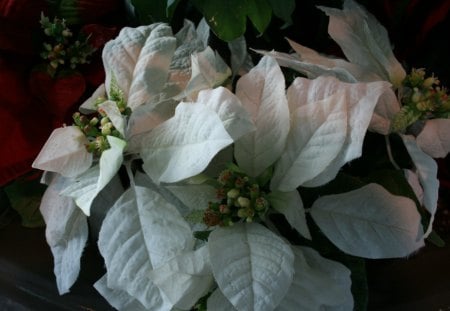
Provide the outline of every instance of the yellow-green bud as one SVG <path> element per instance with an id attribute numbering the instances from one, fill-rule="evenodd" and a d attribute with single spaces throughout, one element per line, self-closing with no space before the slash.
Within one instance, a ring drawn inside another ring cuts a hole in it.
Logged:
<path id="1" fill-rule="evenodd" d="M 250 207 L 251 203 L 251 202 L 248 198 L 240 196 L 240 197 L 237 198 L 237 202 L 239 206 L 240 207 L 241 207 L 245 208 Z"/>
<path id="2" fill-rule="evenodd" d="M 231 199 L 235 199 L 239 196 L 240 192 L 238 189 L 232 188 L 234 189 L 229 190 L 227 193 L 227 197 Z"/>

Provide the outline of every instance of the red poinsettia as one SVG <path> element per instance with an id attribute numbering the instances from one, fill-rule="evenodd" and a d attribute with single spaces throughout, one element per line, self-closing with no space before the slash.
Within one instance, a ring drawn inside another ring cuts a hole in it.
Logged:
<path id="1" fill-rule="evenodd" d="M 30 170 L 32 162 L 53 129 L 70 120 L 70 115 L 85 97 L 87 92 L 96 88 L 105 79 L 101 59 L 101 50 L 104 44 L 118 33 L 121 24 L 115 16 L 120 9 L 121 1 L 109 0 L 84 0 L 72 1 L 68 4 L 57 4 L 53 1 L 39 0 L 34 1 L 16 0 L 0 0 L 0 151 L 0 187 Z M 49 72 L 45 64 L 45 60 L 39 55 L 47 38 L 41 34 L 40 24 L 41 14 L 50 14 L 66 19 L 68 25 L 89 36 L 88 43 L 96 49 L 89 64 L 82 64 L 75 69 L 71 68 Z M 114 20 L 113 24 L 107 20 Z"/>

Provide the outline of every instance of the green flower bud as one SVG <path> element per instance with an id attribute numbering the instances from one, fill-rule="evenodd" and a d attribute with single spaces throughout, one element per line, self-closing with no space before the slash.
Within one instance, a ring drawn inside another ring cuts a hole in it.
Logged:
<path id="1" fill-rule="evenodd" d="M 94 126 L 98 124 L 99 120 L 97 117 L 93 117 L 90 121 L 89 124 L 92 126 Z"/>
<path id="2" fill-rule="evenodd" d="M 227 193 L 227 197 L 231 199 L 235 199 L 239 197 L 240 191 L 237 189 L 234 188 L 230 190 Z"/>
<path id="3" fill-rule="evenodd" d="M 239 207 L 241 207 L 245 208 L 250 207 L 251 203 L 251 202 L 248 198 L 240 196 L 240 197 L 237 198 L 237 202 Z"/>
<path id="4" fill-rule="evenodd" d="M 108 117 L 103 117 L 100 122 L 101 126 L 103 126 L 111 121 L 110 120 Z"/>
<path id="5" fill-rule="evenodd" d="M 267 210 L 270 206 L 270 203 L 264 197 L 260 197 L 255 200 L 255 209 L 259 212 Z"/>

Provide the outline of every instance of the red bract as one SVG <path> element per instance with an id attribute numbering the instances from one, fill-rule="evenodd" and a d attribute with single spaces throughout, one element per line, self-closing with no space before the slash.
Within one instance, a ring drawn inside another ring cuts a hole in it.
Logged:
<path id="1" fill-rule="evenodd" d="M 65 76 L 51 77 L 47 72 L 41 71 L 32 71 L 30 78 L 30 87 L 31 93 L 40 103 L 49 115 L 54 121 L 54 127 L 57 127 L 70 120 L 70 116 L 75 110 L 78 105 L 80 100 L 84 93 L 86 88 L 86 83 L 83 75 L 77 72 L 73 72 Z"/>

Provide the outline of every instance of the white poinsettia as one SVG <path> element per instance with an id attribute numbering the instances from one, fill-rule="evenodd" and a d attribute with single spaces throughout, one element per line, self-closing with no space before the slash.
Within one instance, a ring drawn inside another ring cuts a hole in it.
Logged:
<path id="1" fill-rule="evenodd" d="M 248 208 L 252 203 L 264 209 L 264 199 L 272 206 L 273 210 L 284 215 L 291 226 L 306 238 L 311 238 L 305 217 L 305 211 L 296 187 L 322 185 L 333 179 L 343 165 L 361 155 L 363 139 L 378 99 L 390 86 L 388 82 L 356 83 L 344 83 L 332 77 L 323 77 L 313 80 L 298 78 L 289 88 L 286 95 L 284 77 L 275 59 L 264 56 L 259 64 L 237 82 L 235 95 L 223 88 L 201 91 L 196 102 L 178 104 L 175 116 L 153 130 L 140 153 L 144 161 L 143 168 L 153 180 L 170 190 L 196 214 L 203 209 L 205 220 L 209 225 L 226 224 L 230 219 L 218 219 L 207 204 L 209 195 L 209 202 L 216 202 L 211 185 L 186 183 L 193 176 L 202 173 L 218 153 L 229 145 L 233 144 L 237 167 L 218 176 L 226 183 L 235 170 L 244 183 L 252 183 L 253 190 L 226 189 L 228 198 L 240 206 L 237 216 L 244 220 L 264 219 L 263 213 Z M 236 309 L 246 309 L 271 310 L 278 306 L 292 285 L 294 266 L 291 246 L 282 240 L 276 243 L 269 242 L 279 239 L 278 234 L 255 223 L 213 229 L 207 243 L 214 277 L 220 292 L 212 296 L 218 299 L 223 296 Z M 264 259 L 258 257 L 258 240 L 249 250 L 247 245 L 253 238 L 254 232 L 268 240 L 262 243 L 280 246 L 273 254 L 270 249 L 260 250 L 265 252 Z M 264 279 L 267 269 L 257 268 L 270 264 L 281 269 L 280 273 L 269 277 L 270 281 Z M 251 195 L 262 195 L 260 202 Z M 235 273 L 240 274 L 239 282 L 235 281 Z M 233 207 L 219 206 L 226 215 L 225 209 Z M 168 294 L 179 297 L 180 292 Z M 175 186 L 165 183 L 178 182 Z M 263 180 L 268 175 L 271 180 Z M 214 305 L 213 300 L 207 304 Z"/>
<path id="2" fill-rule="evenodd" d="M 402 82 L 406 75 L 405 70 L 394 56 L 386 29 L 379 23 L 373 15 L 366 11 L 364 7 L 352 0 L 344 0 L 343 9 L 339 9 L 320 6 L 319 8 L 330 17 L 328 29 L 329 34 L 341 48 L 347 60 L 325 56 L 311 49 L 289 40 L 289 43 L 295 52 L 294 54 L 288 54 L 277 52 L 258 51 L 262 53 L 275 57 L 281 65 L 289 67 L 301 72 L 310 78 L 315 78 L 319 76 L 333 76 L 344 82 L 360 82 L 389 81 L 396 88 L 400 87 Z M 391 120 L 400 110 L 400 105 L 393 90 L 387 89 L 380 98 L 374 111 L 370 126 L 371 130 L 383 134 L 388 134 L 391 129 Z"/>
<path id="3" fill-rule="evenodd" d="M 389 131 L 391 117 L 400 109 L 392 87 L 404 78 L 404 71 L 394 57 L 385 31 L 374 18 L 353 1 L 346 0 L 343 10 L 321 8 L 330 18 L 330 34 L 341 46 L 348 60 L 333 60 L 292 42 L 292 46 L 301 58 L 274 53 L 275 57 L 265 56 L 250 70 L 242 38 L 228 45 L 234 54 L 233 70 L 247 72 L 237 81 L 235 92 L 221 86 L 232 72 L 216 52 L 207 47 L 208 30 L 203 23 L 197 30 L 189 20 L 175 36 L 168 25 L 160 24 L 123 29 L 117 38 L 106 45 L 103 54 L 107 80 L 82 106 L 83 111 L 99 111 L 103 120 L 92 119 L 81 128 L 101 123 L 102 141 L 87 139 L 77 126 L 58 130 L 36 162 L 39 168 L 50 169 L 67 177 L 59 176 L 46 193 L 41 208 L 48 225 L 47 237 L 55 257 L 55 272 L 60 292 L 67 292 L 78 275 L 80 257 L 87 237 L 86 219 L 102 196 L 113 191 L 100 226 L 98 245 L 107 271 L 94 287 L 118 310 L 192 310 L 200 300 L 211 310 L 351 310 L 354 304 L 351 289 L 350 270 L 342 264 L 325 258 L 312 248 L 292 245 L 278 229 L 293 229 L 312 246 L 316 242 L 307 224 L 312 219 L 324 235 L 344 253 L 366 258 L 403 257 L 421 248 L 433 222 L 424 230 L 414 200 L 393 194 L 378 184 L 370 183 L 350 191 L 321 195 L 305 209 L 299 188 L 315 191 L 329 185 L 346 165 L 362 156 L 364 139 L 369 128 L 385 135 Z M 446 147 L 426 144 L 405 135 L 402 139 L 415 166 L 408 172 L 418 194 L 423 190 L 423 204 L 432 216 L 436 210 L 437 186 L 435 163 L 419 146 L 443 154 Z M 277 60 L 306 73 L 313 79 L 296 78 L 288 88 Z M 107 189 L 118 177 L 120 168 L 126 168 L 126 188 Z M 104 147 L 95 159 L 84 147 L 94 142 Z M 280 228 L 271 214 L 281 214 L 291 228 Z M 448 138 L 439 131 L 442 143 Z M 423 137 L 436 130 L 423 131 Z M 65 149 L 66 139 L 73 143 Z"/>
<path id="4" fill-rule="evenodd" d="M 48 229 L 52 231 L 49 239 L 55 259 L 55 271 L 60 292 L 67 292 L 78 276 L 80 258 L 84 245 L 81 234 L 87 230 L 80 221 L 91 215 L 91 208 L 98 201 L 112 202 L 122 195 L 123 189 L 114 189 L 115 193 L 107 195 L 108 200 L 104 201 L 100 194 L 104 191 L 112 191 L 108 187 L 117 175 L 120 168 L 129 161 L 126 156 L 133 158 L 140 145 L 140 141 L 155 127 L 173 116 L 177 102 L 173 97 L 183 92 L 192 76 L 191 54 L 203 51 L 207 47 L 191 22 L 186 21 L 184 27 L 174 36 L 169 25 L 157 24 L 135 28 L 124 28 L 117 37 L 105 46 L 102 56 L 106 72 L 106 80 L 80 108 L 81 112 L 91 115 L 78 115 L 74 118 L 76 126 L 68 126 L 55 130 L 33 164 L 36 168 L 56 172 L 67 177 L 62 184 L 58 182 L 57 193 L 54 186 L 49 187 L 41 204 L 41 210 L 45 213 Z M 131 294 L 125 289 L 111 287 L 108 280 L 106 288 L 101 281 L 98 286 L 104 294 L 110 297 L 111 293 L 124 293 L 119 296 L 130 301 L 131 305 L 150 305 L 149 301 Z M 219 67 L 224 71 L 215 73 L 215 66 L 209 69 L 208 74 L 220 80 L 207 80 L 214 84 L 219 83 L 230 74 L 226 66 Z M 168 259 L 166 255 L 156 250 L 152 253 L 152 267 Z M 135 187 L 136 197 L 142 197 L 141 188 Z M 181 233 L 182 238 L 192 236 L 191 231 Z M 153 236 L 153 232 L 147 232 L 150 228 L 144 228 L 146 236 Z M 70 232 L 61 231 L 58 225 L 67 228 Z M 68 246 L 60 245 L 62 241 L 69 241 Z M 144 216 L 150 220 L 154 218 L 152 214 Z M 80 220 L 74 224 L 75 213 Z M 74 241 L 79 233 L 81 242 Z M 68 210 L 58 210 L 68 204 Z M 209 86 L 201 84 L 196 90 Z M 163 298 L 161 302 L 163 306 L 168 305 Z M 131 114 L 124 111 L 131 108 Z M 105 213 L 109 207 L 100 213 Z"/>

